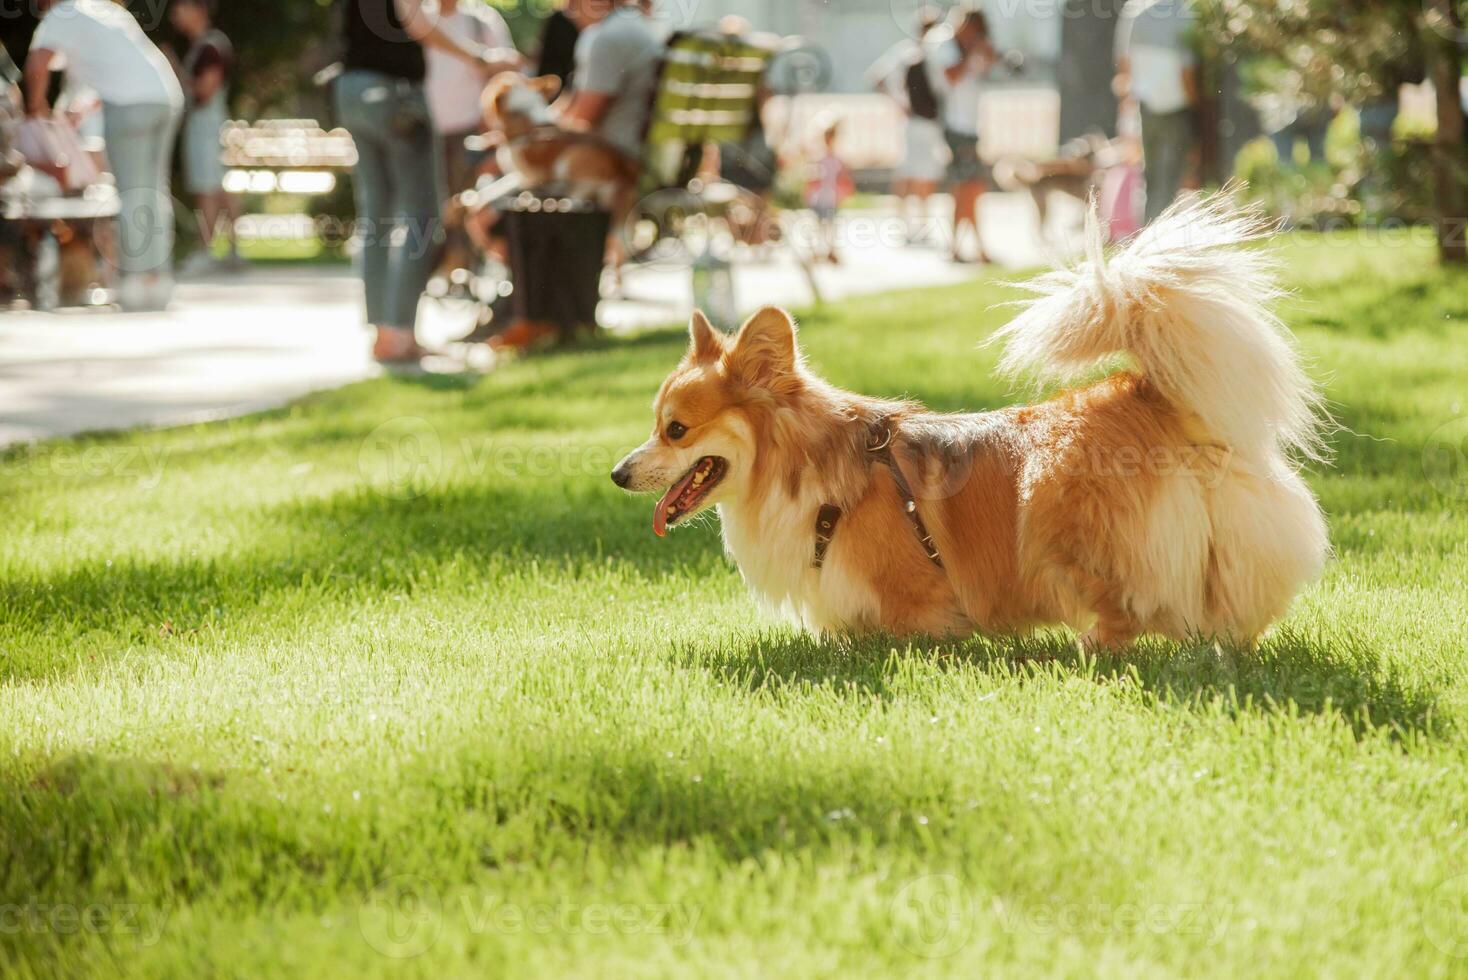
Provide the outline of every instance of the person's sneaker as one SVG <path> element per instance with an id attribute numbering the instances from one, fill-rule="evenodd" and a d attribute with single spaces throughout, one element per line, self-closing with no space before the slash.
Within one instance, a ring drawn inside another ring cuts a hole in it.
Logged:
<path id="1" fill-rule="evenodd" d="M 119 279 L 115 291 L 115 299 L 119 307 L 125 312 L 136 312 L 144 310 L 146 306 L 146 288 L 141 277 L 137 276 L 127 276 Z"/>
<path id="2" fill-rule="evenodd" d="M 162 312 L 167 308 L 171 300 L 174 286 L 173 278 L 152 274 L 127 276 L 120 280 L 116 292 L 116 300 L 123 312 Z"/>
<path id="3" fill-rule="evenodd" d="M 504 331 L 490 338 L 487 345 L 497 352 L 524 351 L 559 336 L 560 330 L 556 325 L 542 321 L 519 319 L 510 324 Z"/>
<path id="4" fill-rule="evenodd" d="M 149 298 L 153 311 L 165 311 L 171 303 L 175 288 L 175 281 L 172 276 L 152 275 L 145 278 L 149 294 Z"/>
<path id="5" fill-rule="evenodd" d="M 209 251 L 199 250 L 190 254 L 179 266 L 180 274 L 186 276 L 206 276 L 218 270 L 218 263 Z"/>
<path id="6" fill-rule="evenodd" d="M 427 350 L 419 345 L 412 330 L 397 328 L 378 328 L 373 350 L 373 359 L 384 365 L 416 365 L 428 354 Z"/>

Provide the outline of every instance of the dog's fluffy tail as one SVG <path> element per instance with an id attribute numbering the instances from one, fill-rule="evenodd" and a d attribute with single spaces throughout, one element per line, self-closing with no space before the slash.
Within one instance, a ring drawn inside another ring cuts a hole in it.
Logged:
<path id="1" fill-rule="evenodd" d="M 1108 261 L 1094 204 L 1087 218 L 1087 260 L 1074 270 L 1053 272 L 1027 284 L 1039 297 L 996 335 L 1006 345 L 1001 367 L 1013 373 L 1035 370 L 1045 377 L 1064 380 L 1094 369 L 1098 361 L 1115 353 L 1126 353 L 1166 399 L 1195 416 L 1211 435 L 1238 452 L 1255 457 L 1274 452 L 1289 458 L 1321 458 L 1322 404 L 1282 323 L 1268 308 L 1280 295 L 1272 262 L 1263 251 L 1246 247 L 1272 230 L 1255 209 L 1238 210 L 1227 193 L 1207 198 L 1193 196 L 1174 205 Z"/>

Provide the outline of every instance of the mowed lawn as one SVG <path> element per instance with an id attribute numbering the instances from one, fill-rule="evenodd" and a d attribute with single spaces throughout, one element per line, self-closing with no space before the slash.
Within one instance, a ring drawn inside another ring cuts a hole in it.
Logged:
<path id="1" fill-rule="evenodd" d="M 814 641 L 760 613 L 724 556 L 713 520 L 655 539 L 651 499 L 621 495 L 606 472 L 650 428 L 649 400 L 685 342 L 671 330 L 525 361 L 480 379 L 374 380 L 252 418 L 168 431 L 58 442 L 6 454 L 0 477 L 0 976 L 202 976 L 776 974 L 1466 976 L 1468 961 L 1468 274 L 1444 275 L 1425 242 L 1295 236 L 1278 245 L 1297 293 L 1286 308 L 1340 419 L 1334 466 L 1310 475 L 1329 515 L 1337 558 L 1257 653 L 1146 641 L 1124 655 L 1084 658 L 1064 633 L 940 643 Z M 995 351 L 975 348 L 1008 314 L 992 305 L 1017 295 L 997 283 L 863 299 L 804 314 L 802 335 L 815 367 L 838 383 L 876 394 L 917 396 L 939 409 L 996 407 L 1028 396 L 991 376 Z"/>

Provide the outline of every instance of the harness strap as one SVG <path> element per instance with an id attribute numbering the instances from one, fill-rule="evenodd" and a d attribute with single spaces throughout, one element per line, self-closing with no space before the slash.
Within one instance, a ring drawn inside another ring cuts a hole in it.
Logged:
<path id="1" fill-rule="evenodd" d="M 823 506 L 818 510 L 815 534 L 816 540 L 812 566 L 818 569 L 823 565 L 827 551 L 833 538 L 836 525 L 842 515 L 842 510 L 838 507 L 828 504 Z"/>
<path id="2" fill-rule="evenodd" d="M 874 461 L 887 467 L 899 496 L 903 511 L 929 560 L 941 570 L 944 566 L 936 544 L 917 510 L 916 498 L 891 449 L 894 433 L 886 418 L 875 420 L 869 429 L 865 449 Z M 833 536 L 836 523 L 842 515 L 841 509 L 828 503 L 820 508 L 817 515 L 815 536 L 816 540 L 812 566 L 818 569 L 822 566 Z"/>

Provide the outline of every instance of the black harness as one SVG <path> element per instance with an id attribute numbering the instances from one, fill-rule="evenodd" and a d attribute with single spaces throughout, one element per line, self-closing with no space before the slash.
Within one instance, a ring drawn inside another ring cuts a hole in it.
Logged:
<path id="1" fill-rule="evenodd" d="M 873 462 L 886 466 L 897 489 L 903 511 L 929 560 L 941 570 L 944 566 L 935 543 L 918 512 L 915 496 L 892 452 L 893 428 L 885 417 L 870 424 L 864 449 Z M 843 513 L 840 507 L 827 503 L 819 508 L 815 524 L 815 544 L 811 567 L 822 568 L 836 527 Z"/>

